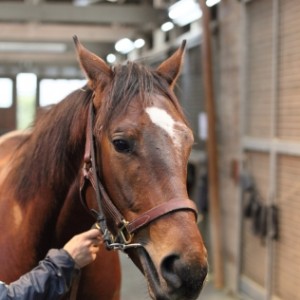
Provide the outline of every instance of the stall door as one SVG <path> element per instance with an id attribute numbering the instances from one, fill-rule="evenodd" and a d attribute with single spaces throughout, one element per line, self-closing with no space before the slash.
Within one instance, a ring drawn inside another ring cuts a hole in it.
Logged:
<path id="1" fill-rule="evenodd" d="M 264 299 L 300 300 L 300 158 L 300 0 L 254 0 L 244 2 L 245 24 L 245 31 L 244 41 L 247 45 L 246 51 L 243 55 L 243 68 L 245 77 L 243 107 L 243 118 L 244 122 L 242 148 L 244 155 L 244 165 L 246 172 L 252 176 L 257 200 L 263 208 L 276 208 L 277 215 L 279 222 L 279 231 L 278 240 L 273 238 L 273 225 L 268 214 L 266 234 L 257 233 L 254 220 L 243 215 L 241 245 L 240 281 L 239 286 L 242 293 L 255 300 Z"/>

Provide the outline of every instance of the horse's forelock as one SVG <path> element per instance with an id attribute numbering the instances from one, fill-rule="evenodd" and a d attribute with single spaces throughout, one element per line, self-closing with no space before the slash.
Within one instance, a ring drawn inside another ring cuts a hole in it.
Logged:
<path id="1" fill-rule="evenodd" d="M 104 94 L 103 104 L 100 111 L 100 117 L 97 121 L 97 127 L 107 128 L 108 124 L 116 117 L 125 112 L 130 103 L 134 98 L 139 100 L 141 104 L 141 107 L 146 107 L 152 105 L 153 95 L 158 94 L 166 96 L 174 105 L 183 116 L 181 109 L 176 98 L 166 80 L 159 75 L 156 71 L 145 66 L 134 62 L 129 62 L 125 65 L 115 66 L 113 78 L 111 84 Z"/>

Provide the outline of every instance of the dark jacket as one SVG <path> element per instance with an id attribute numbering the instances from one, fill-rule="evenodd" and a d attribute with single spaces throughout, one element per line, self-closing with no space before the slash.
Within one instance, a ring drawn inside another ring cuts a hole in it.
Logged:
<path id="1" fill-rule="evenodd" d="M 67 293 L 71 285 L 72 280 L 74 276 L 78 271 L 75 267 L 75 263 L 71 256 L 63 249 L 58 250 L 56 249 L 52 249 L 48 253 L 45 259 L 41 261 L 38 266 L 31 271 L 22 276 L 16 281 L 8 285 L 0 281 L 0 300 L 22 300 L 59 299 L 63 295 Z"/>

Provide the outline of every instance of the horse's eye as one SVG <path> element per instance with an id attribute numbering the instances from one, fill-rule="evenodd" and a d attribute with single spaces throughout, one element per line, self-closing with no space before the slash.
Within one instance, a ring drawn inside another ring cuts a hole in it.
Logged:
<path id="1" fill-rule="evenodd" d="M 113 144 L 116 151 L 121 152 L 127 153 L 132 151 L 132 147 L 130 143 L 128 141 L 121 139 L 115 139 L 117 140 L 113 140 Z"/>

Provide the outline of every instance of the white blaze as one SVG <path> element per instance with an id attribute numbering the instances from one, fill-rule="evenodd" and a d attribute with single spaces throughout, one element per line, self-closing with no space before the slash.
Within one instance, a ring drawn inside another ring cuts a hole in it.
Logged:
<path id="1" fill-rule="evenodd" d="M 157 126 L 166 131 L 171 138 L 174 144 L 179 147 L 180 145 L 180 132 L 177 130 L 175 130 L 175 125 L 183 127 L 181 126 L 184 124 L 175 121 L 170 114 L 169 114 L 164 110 L 163 109 L 152 106 L 153 107 L 148 107 L 146 108 L 146 112 L 149 116 L 152 122 Z"/>

